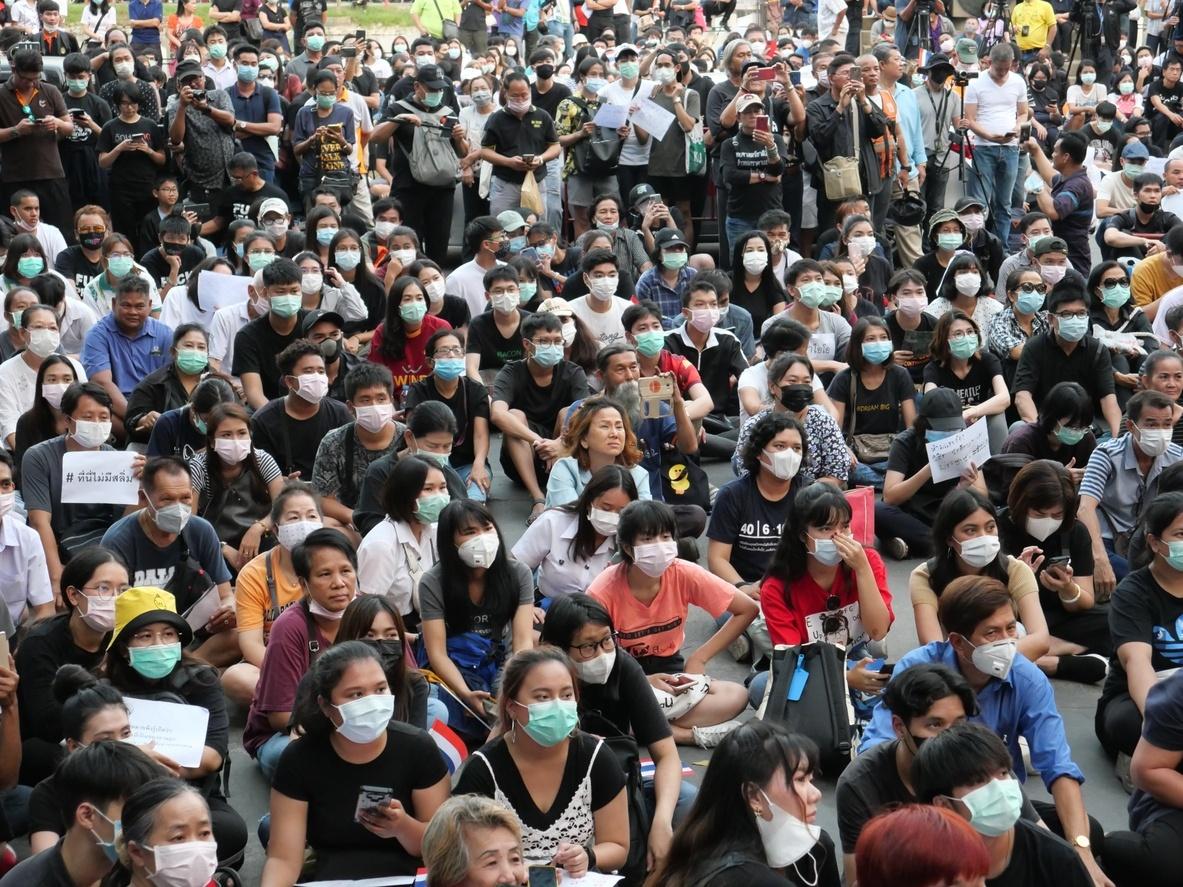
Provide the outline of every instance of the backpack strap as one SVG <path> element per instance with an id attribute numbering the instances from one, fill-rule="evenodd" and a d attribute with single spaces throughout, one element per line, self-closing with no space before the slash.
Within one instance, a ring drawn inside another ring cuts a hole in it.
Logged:
<path id="1" fill-rule="evenodd" d="M 273 565 L 273 558 L 278 549 L 274 549 L 264 558 L 266 578 L 266 583 L 270 606 L 266 614 L 267 618 L 273 622 L 280 615 L 280 610 L 277 593 L 277 587 Z"/>
<path id="2" fill-rule="evenodd" d="M 306 598 L 299 603 L 305 619 L 306 627 L 308 637 L 307 646 L 309 654 L 309 667 L 313 664 L 319 656 L 321 652 L 321 647 L 317 638 L 318 634 L 318 629 L 310 610 L 310 608 Z"/>

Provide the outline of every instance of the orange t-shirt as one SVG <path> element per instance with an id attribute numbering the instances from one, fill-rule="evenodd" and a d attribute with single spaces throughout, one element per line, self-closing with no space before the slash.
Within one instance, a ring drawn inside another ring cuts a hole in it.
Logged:
<path id="1" fill-rule="evenodd" d="M 237 626 L 239 632 L 263 628 L 264 640 L 268 637 L 273 619 L 267 618 L 271 604 L 267 586 L 266 569 L 266 558 L 275 556 L 277 549 L 255 556 L 240 572 L 235 587 Z M 302 592 L 298 582 L 290 583 L 278 564 L 273 561 L 272 565 L 276 587 L 276 596 L 281 612 L 300 600 Z"/>
<path id="2" fill-rule="evenodd" d="M 693 604 L 717 618 L 729 608 L 736 590 L 731 584 L 696 565 L 676 558 L 662 576 L 660 590 L 654 600 L 647 605 L 637 600 L 628 587 L 626 563 L 613 566 L 598 576 L 587 589 L 587 593 L 607 609 L 613 621 L 620 645 L 634 657 L 669 657 L 678 653 L 685 640 L 685 626 L 689 605 Z"/>

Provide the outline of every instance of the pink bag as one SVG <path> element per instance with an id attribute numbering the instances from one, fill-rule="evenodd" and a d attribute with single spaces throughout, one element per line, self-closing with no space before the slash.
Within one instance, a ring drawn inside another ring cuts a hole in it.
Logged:
<path id="1" fill-rule="evenodd" d="M 857 542 L 865 547 L 873 547 L 875 540 L 875 521 L 874 517 L 875 497 L 875 491 L 873 487 L 863 486 L 845 491 L 845 496 L 851 507 L 852 513 L 850 528 L 852 535 Z"/>

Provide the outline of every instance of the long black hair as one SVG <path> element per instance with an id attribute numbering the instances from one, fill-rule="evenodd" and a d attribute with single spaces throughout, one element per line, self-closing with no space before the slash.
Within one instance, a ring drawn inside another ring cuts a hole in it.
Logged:
<path id="1" fill-rule="evenodd" d="M 57 436 L 56 421 L 52 409 L 42 394 L 45 376 L 49 370 L 60 364 L 68 365 L 75 378 L 75 382 L 80 381 L 74 364 L 63 354 L 51 354 L 44 359 L 37 372 L 32 405 L 28 411 L 32 424 L 31 433 L 35 443 Z"/>
<path id="2" fill-rule="evenodd" d="M 597 532 L 588 518 L 588 512 L 593 501 L 606 492 L 616 489 L 622 489 L 631 501 L 637 501 L 638 495 L 636 484 L 627 468 L 614 463 L 600 467 L 591 477 L 578 499 L 559 508 L 561 510 L 578 516 L 576 535 L 571 541 L 569 548 L 570 560 L 587 560 L 595 554 L 597 547 L 596 538 Z"/>
<path id="3" fill-rule="evenodd" d="M 1094 412 L 1092 398 L 1078 382 L 1060 382 L 1053 387 L 1042 400 L 1037 419 L 1037 427 L 1040 433 L 1046 437 L 1066 418 L 1069 427 L 1086 428 L 1093 424 Z"/>
<path id="4" fill-rule="evenodd" d="M 955 527 L 975 511 L 982 509 L 997 521 L 997 512 L 989 497 L 972 488 L 962 488 L 949 493 L 942 502 L 934 520 L 932 530 L 933 550 L 938 553 L 928 561 L 930 587 L 938 598 L 946 586 L 962 574 L 958 566 L 958 553 L 950 543 Z M 1008 584 L 1007 562 L 1009 558 L 1000 551 L 999 556 L 982 570 L 981 574 L 998 580 L 1004 584 Z"/>
<path id="5" fill-rule="evenodd" d="M 694 803 L 686 819 L 675 832 L 669 852 L 645 883 L 645 887 L 689 887 L 700 883 L 698 878 L 703 868 L 727 853 L 739 853 L 756 860 L 767 860 L 749 798 L 768 784 L 779 770 L 783 772 L 786 784 L 792 786 L 795 773 L 804 765 L 810 774 L 817 769 L 818 752 L 813 742 L 806 737 L 790 733 L 784 726 L 753 718 L 729 733 L 715 750 Z"/>
<path id="6" fill-rule="evenodd" d="M 788 599 L 790 583 L 806 574 L 809 558 L 805 537 L 810 526 L 823 527 L 835 522 L 848 523 L 852 515 L 851 506 L 841 491 L 831 484 L 823 482 L 815 482 L 797 494 L 777 547 L 767 568 L 766 577 L 779 579 L 784 583 L 786 599 Z M 841 572 L 851 569 L 841 562 L 837 567 Z"/>
<path id="7" fill-rule="evenodd" d="M 356 640 L 337 642 L 318 657 L 306 679 L 301 681 L 293 707 L 291 723 L 292 728 L 308 736 L 328 736 L 334 731 L 335 727 L 321 709 L 321 701 L 330 704 L 332 690 L 337 686 L 347 668 L 356 662 L 370 660 L 382 667 L 381 657 L 373 647 Z"/>
<path id="8" fill-rule="evenodd" d="M 511 621 L 518 602 L 517 584 L 509 563 L 509 553 L 502 534 L 486 505 L 470 500 L 454 500 L 440 514 L 437 528 L 438 566 L 441 589 L 443 594 L 445 621 L 449 635 L 472 630 L 474 610 L 469 594 L 470 569 L 460 560 L 457 546 L 452 543 L 456 532 L 473 527 L 490 528 L 499 536 L 500 544 L 497 556 L 485 572 L 482 608 L 488 611 L 494 619 L 503 618 L 505 622 Z"/>
<path id="9" fill-rule="evenodd" d="M 400 312 L 400 304 L 405 291 L 412 286 L 418 288 L 423 295 L 425 302 L 429 304 L 429 298 L 424 287 L 417 278 L 406 274 L 396 279 L 391 287 L 387 300 L 380 354 L 393 360 L 398 360 L 404 357 L 406 341 L 405 327 Z"/>
<path id="10" fill-rule="evenodd" d="M 413 676 L 418 674 L 418 670 L 408 663 L 406 635 L 403 619 L 388 597 L 380 594 L 358 594 L 345 609 L 340 622 L 335 642 L 358 641 L 380 653 L 377 645 L 365 637 L 380 612 L 385 612 L 391 617 L 398 634 L 398 641 L 403 653 L 388 667 L 383 666 L 391 692 L 395 697 L 395 719 L 410 724 L 413 691 L 412 682 Z"/>
<path id="11" fill-rule="evenodd" d="M 787 300 L 787 292 L 782 281 L 777 278 L 775 271 L 770 242 L 765 234 L 758 230 L 752 230 L 738 238 L 733 248 L 732 268 L 737 270 L 733 272 L 734 282 L 733 292 L 741 287 L 747 293 L 747 287 L 744 279 L 743 250 L 751 239 L 758 239 L 763 243 L 768 256 L 768 263 L 760 275 L 761 279 L 760 287 L 765 294 L 775 294 L 781 297 L 780 301 Z"/>
<path id="12" fill-rule="evenodd" d="M 237 467 L 225 464 L 214 447 L 217 430 L 224 421 L 239 420 L 246 424 L 249 434 L 252 430 L 250 416 L 238 402 L 221 402 L 210 410 L 207 425 L 207 444 L 204 457 L 206 482 L 208 497 L 202 504 L 201 515 L 211 520 L 216 519 L 216 515 L 207 513 L 211 507 L 222 508 L 225 503 L 221 500 L 225 485 L 222 475 L 225 470 Z M 270 507 L 270 491 L 264 478 L 258 452 L 254 447 L 252 434 L 250 451 L 240 467 L 248 473 L 250 493 L 255 502 L 265 513 Z"/>

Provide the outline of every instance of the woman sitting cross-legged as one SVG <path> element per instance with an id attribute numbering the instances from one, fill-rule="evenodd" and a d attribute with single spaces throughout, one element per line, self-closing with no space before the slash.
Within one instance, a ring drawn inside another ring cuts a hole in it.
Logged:
<path id="1" fill-rule="evenodd" d="M 712 679 L 706 672 L 707 663 L 743 633 L 759 612 L 756 603 L 733 585 L 694 564 L 677 558 L 676 521 L 673 510 L 664 503 L 638 500 L 622 510 L 617 535 L 622 562 L 599 575 L 587 590 L 609 613 L 623 641 L 622 645 L 642 665 L 679 743 L 712 747 L 737 724 L 732 719 L 746 707 L 747 692 L 740 684 Z M 686 660 L 681 654 L 690 604 L 706 610 L 713 619 L 730 612 L 731 617 Z"/>
<path id="2" fill-rule="evenodd" d="M 593 472 L 604 465 L 617 464 L 626 468 L 632 476 L 640 499 L 651 499 L 649 473 L 641 463 L 642 454 L 625 408 L 615 401 L 605 397 L 585 399 L 568 418 L 562 441 L 564 455 L 557 460 L 548 477 L 545 503 L 549 507 L 567 504 L 576 500 Z"/>
<path id="3" fill-rule="evenodd" d="M 297 700 L 292 723 L 300 735 L 285 748 L 277 765 L 270 803 L 271 831 L 261 883 L 264 887 L 291 887 L 302 877 L 308 845 L 316 855 L 307 874 L 309 880 L 352 879 L 416 874 L 426 823 L 450 794 L 447 768 L 432 739 L 424 731 L 393 719 L 395 701 L 380 654 L 362 642 L 348 641 L 333 646 L 319 657 Z"/>
<path id="4" fill-rule="evenodd" d="M 630 845 L 625 775 L 604 740 L 578 729 L 578 678 L 568 657 L 553 647 L 543 647 L 516 653 L 506 664 L 498 702 L 500 735 L 471 756 L 461 772 L 455 788 L 456 795 L 476 793 L 504 803 L 517 814 L 523 825 L 522 850 L 528 864 L 560 866 L 571 877 L 580 877 L 590 870 L 610 872 L 624 865 Z"/>

